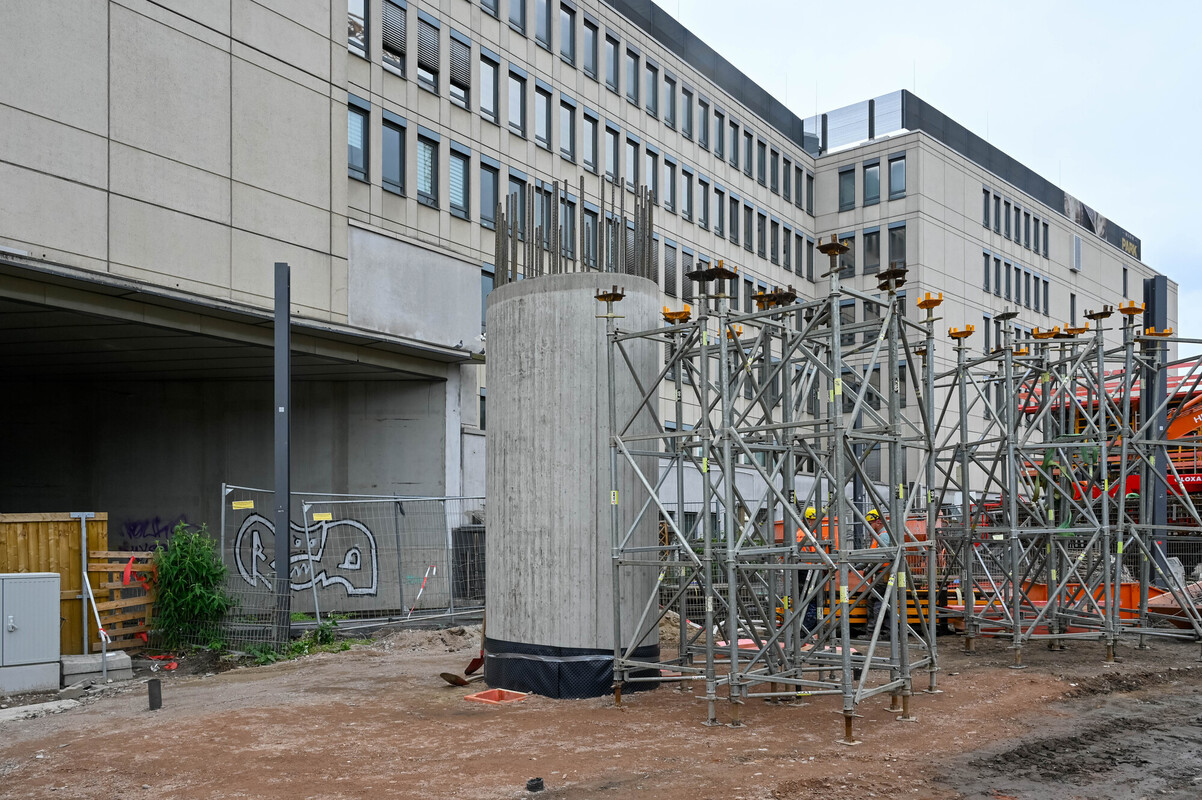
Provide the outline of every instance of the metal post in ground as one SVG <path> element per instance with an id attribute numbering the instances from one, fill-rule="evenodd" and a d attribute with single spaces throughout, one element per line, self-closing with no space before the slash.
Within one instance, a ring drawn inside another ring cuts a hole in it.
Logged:
<path id="1" fill-rule="evenodd" d="M 275 265 L 274 368 L 275 401 L 274 406 L 275 472 L 274 499 L 274 535 L 276 613 L 275 618 L 275 640 L 278 645 L 284 645 L 290 638 L 290 385 L 291 374 L 290 355 L 290 266 L 286 263 L 278 261 Z"/>

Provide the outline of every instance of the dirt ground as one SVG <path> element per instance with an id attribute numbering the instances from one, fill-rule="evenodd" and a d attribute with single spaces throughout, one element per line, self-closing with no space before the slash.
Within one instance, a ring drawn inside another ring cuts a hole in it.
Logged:
<path id="1" fill-rule="evenodd" d="M 954 637 L 941 637 L 940 693 L 914 696 L 915 722 L 897 721 L 885 697 L 867 700 L 855 725 L 860 746 L 841 746 L 842 721 L 836 697 L 794 705 L 749 702 L 743 711 L 744 728 L 704 727 L 705 703 L 670 687 L 626 696 L 620 709 L 608 698 L 561 702 L 535 696 L 505 707 L 463 702 L 462 697 L 485 686 L 451 687 L 436 677 L 440 671 L 461 671 L 480 646 L 477 627 L 448 632 L 398 632 L 346 652 L 322 654 L 267 666 L 190 674 L 163 674 L 163 709 L 150 713 L 143 678 L 91 695 L 77 710 L 0 724 L 0 797 L 268 798 L 686 798 L 690 800 L 804 800 L 810 798 L 1197 798 L 1202 796 L 1202 666 L 1197 645 L 1156 640 L 1149 651 L 1120 647 L 1122 663 L 1106 665 L 1101 645 L 1077 642 L 1059 653 L 1035 646 L 1025 651 L 1026 670 L 1010 670 L 1011 655 L 1002 642 L 979 640 L 977 654 L 965 655 Z M 548 787 L 540 796 L 526 793 L 525 781 L 538 775 Z"/>

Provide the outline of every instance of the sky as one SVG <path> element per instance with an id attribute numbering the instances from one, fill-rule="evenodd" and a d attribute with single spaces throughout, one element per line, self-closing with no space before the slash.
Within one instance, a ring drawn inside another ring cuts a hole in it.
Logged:
<path id="1" fill-rule="evenodd" d="M 866 2 L 856 0 L 820 5 L 795 0 L 658 0 L 661 7 L 803 118 L 905 88 L 1141 239 L 1143 262 L 1179 283 L 1179 335 L 1202 339 L 1202 238 L 1193 226 L 1202 226 L 1202 206 L 1196 193 L 1201 167 L 1196 139 L 1202 130 L 1202 2 L 1068 2 L 1064 0 L 981 2 Z M 756 13 L 732 13 L 743 6 Z"/>

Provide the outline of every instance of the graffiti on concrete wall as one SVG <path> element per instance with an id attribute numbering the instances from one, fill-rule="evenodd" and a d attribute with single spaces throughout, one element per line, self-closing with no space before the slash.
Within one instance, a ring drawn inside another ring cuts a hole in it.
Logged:
<path id="1" fill-rule="evenodd" d="M 181 522 L 187 523 L 187 516 L 183 513 L 166 517 L 156 516 L 140 519 L 124 521 L 121 525 L 120 530 L 124 542 L 122 548 L 132 551 L 153 550 L 158 543 L 166 544 L 169 540 L 176 525 Z"/>
<path id="2" fill-rule="evenodd" d="M 290 522 L 292 537 L 289 569 L 291 590 L 296 591 L 341 586 L 349 597 L 378 595 L 378 554 L 376 537 L 364 524 L 352 519 L 313 522 L 307 527 Z M 233 544 L 234 561 L 240 577 L 249 585 L 271 589 L 275 571 L 274 550 L 275 528 L 273 522 L 260 514 L 251 514 L 242 522 Z"/>

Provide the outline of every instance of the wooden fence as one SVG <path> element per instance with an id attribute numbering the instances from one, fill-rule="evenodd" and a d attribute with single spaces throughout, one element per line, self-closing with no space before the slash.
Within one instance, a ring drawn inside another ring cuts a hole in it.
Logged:
<path id="1" fill-rule="evenodd" d="M 55 572 L 61 576 L 60 615 L 60 646 L 62 654 L 80 654 L 84 652 L 83 627 L 84 612 L 83 557 L 80 520 L 67 513 L 31 513 L 27 514 L 0 514 L 0 573 Z M 107 550 L 107 513 L 97 512 L 93 518 L 87 520 L 88 550 Z M 88 627 L 89 638 L 96 639 L 96 626 L 89 607 Z M 100 600 L 98 577 L 92 577 L 92 587 Z"/>

